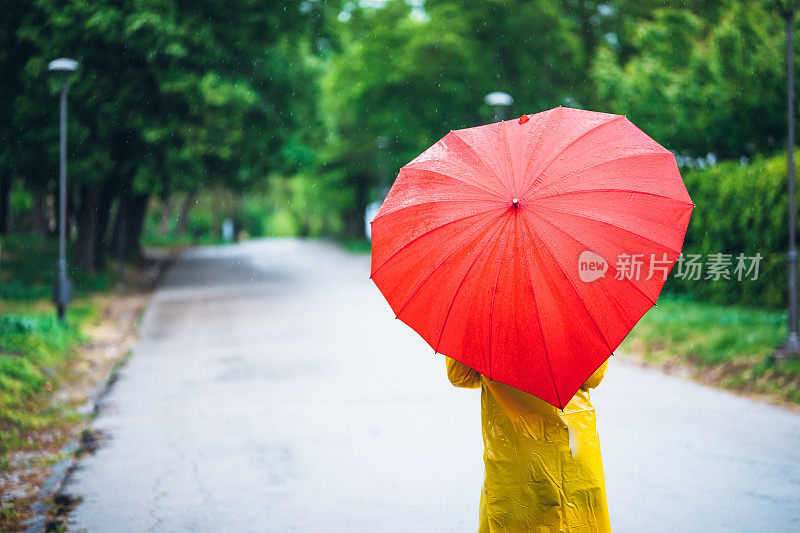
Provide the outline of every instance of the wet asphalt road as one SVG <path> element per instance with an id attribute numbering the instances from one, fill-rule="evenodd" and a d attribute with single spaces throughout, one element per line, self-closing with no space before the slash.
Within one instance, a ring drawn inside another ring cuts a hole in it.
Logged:
<path id="1" fill-rule="evenodd" d="M 291 240 L 272 240 L 191 251 L 169 270 L 144 315 L 140 341 L 94 424 L 107 438 L 97 453 L 82 459 L 66 490 L 83 498 L 71 516 L 71 531 L 469 532 L 477 530 L 477 512 L 482 473 L 479 392 L 453 389 L 446 380 L 443 359 L 398 320 L 368 278 L 368 257 L 349 255 L 329 244 Z M 604 460 L 612 525 L 617 532 L 800 531 L 800 415 L 614 360 L 605 381 L 594 394 Z"/>

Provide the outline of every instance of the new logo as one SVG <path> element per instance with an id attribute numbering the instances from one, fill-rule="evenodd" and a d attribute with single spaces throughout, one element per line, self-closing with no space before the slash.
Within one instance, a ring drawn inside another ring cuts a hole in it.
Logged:
<path id="1" fill-rule="evenodd" d="M 588 250 L 581 253 L 578 260 L 578 273 L 581 280 L 588 283 L 604 277 L 608 268 L 608 264 L 605 259 L 598 254 Z"/>

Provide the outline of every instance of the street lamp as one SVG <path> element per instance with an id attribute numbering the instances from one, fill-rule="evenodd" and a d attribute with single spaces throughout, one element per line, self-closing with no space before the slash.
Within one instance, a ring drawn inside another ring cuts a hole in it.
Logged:
<path id="1" fill-rule="evenodd" d="M 54 301 L 56 305 L 59 319 L 63 323 L 66 306 L 70 302 L 72 294 L 72 285 L 67 276 L 66 247 L 67 222 L 66 209 L 66 185 L 67 176 L 66 172 L 67 128 L 67 94 L 73 74 L 78 70 L 79 66 L 77 61 L 67 58 L 60 58 L 50 62 L 47 69 L 56 74 L 62 83 L 60 94 L 60 145 L 59 168 L 59 252 L 57 268 L 57 274 L 54 287 Z"/>
<path id="2" fill-rule="evenodd" d="M 789 213 L 789 238 L 787 259 L 788 275 L 788 337 L 773 353 L 773 359 L 778 360 L 784 360 L 796 358 L 800 355 L 800 338 L 798 334 L 798 284 L 797 273 L 798 255 L 796 243 L 795 198 L 795 176 L 794 153 L 795 141 L 794 118 L 794 67 L 793 44 L 793 22 L 795 10 L 794 0 L 775 0 L 782 16 L 786 22 L 786 65 L 787 87 L 787 169 Z"/>
<path id="3" fill-rule="evenodd" d="M 513 104 L 514 100 L 508 93 L 497 91 L 486 95 L 484 100 L 487 105 L 493 108 L 494 114 L 494 122 L 505 120 L 507 109 Z"/>

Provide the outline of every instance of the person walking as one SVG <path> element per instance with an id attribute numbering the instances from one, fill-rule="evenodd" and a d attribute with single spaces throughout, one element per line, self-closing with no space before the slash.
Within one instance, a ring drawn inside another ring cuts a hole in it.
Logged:
<path id="1" fill-rule="evenodd" d="M 611 532 L 607 506 L 603 471 L 594 409 L 590 400 L 589 390 L 599 385 L 607 369 L 608 361 L 594 372 L 562 410 L 527 393 L 487 378 L 464 364 L 446 357 L 447 376 L 454 386 L 464 388 L 481 388 L 481 407 L 484 448 L 485 477 L 481 494 L 479 520 L 479 533 L 566 532 Z"/>

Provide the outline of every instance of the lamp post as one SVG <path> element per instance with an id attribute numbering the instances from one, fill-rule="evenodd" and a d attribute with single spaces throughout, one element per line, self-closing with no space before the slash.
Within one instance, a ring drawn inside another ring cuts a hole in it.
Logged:
<path id="1" fill-rule="evenodd" d="M 794 0 L 776 0 L 779 10 L 786 23 L 786 38 L 787 136 L 787 170 L 789 215 L 788 220 L 789 228 L 789 238 L 787 259 L 788 277 L 788 335 L 786 339 L 773 353 L 773 359 L 778 360 L 784 360 L 796 358 L 800 355 L 800 338 L 798 334 L 798 284 L 797 273 L 798 255 L 796 241 L 795 192 L 795 176 L 794 153 L 795 142 L 794 115 L 794 69 L 793 46 L 793 24 L 795 9 Z"/>
<path id="2" fill-rule="evenodd" d="M 509 107 L 513 104 L 514 100 L 508 93 L 497 91 L 488 94 L 485 96 L 484 101 L 487 105 L 493 108 L 495 122 L 501 121 L 506 119 L 506 114 Z"/>
<path id="3" fill-rule="evenodd" d="M 59 169 L 59 242 L 57 273 L 54 288 L 54 301 L 56 305 L 59 320 L 63 322 L 66 308 L 71 299 L 72 293 L 72 285 L 67 276 L 66 247 L 67 222 L 66 209 L 66 192 L 67 178 L 66 169 L 67 163 L 66 159 L 67 141 L 67 96 L 72 76 L 79 68 L 78 62 L 72 59 L 60 58 L 49 62 L 48 70 L 57 74 L 62 83 L 60 94 L 60 136 Z"/>
<path id="4" fill-rule="evenodd" d="M 378 173 L 381 202 L 388 193 L 390 187 L 389 180 L 387 158 L 387 150 L 390 144 L 389 138 L 384 136 L 380 136 L 376 139 L 376 143 L 378 150 Z"/>

